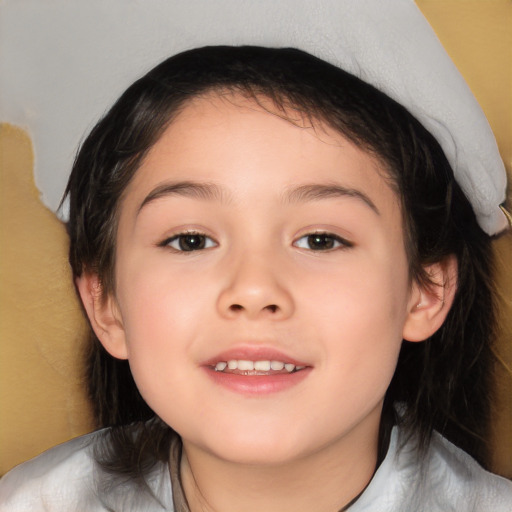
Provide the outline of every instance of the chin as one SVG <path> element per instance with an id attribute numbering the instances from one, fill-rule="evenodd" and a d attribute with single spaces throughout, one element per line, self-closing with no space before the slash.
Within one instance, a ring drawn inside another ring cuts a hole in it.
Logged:
<path id="1" fill-rule="evenodd" d="M 233 463 L 245 465 L 259 465 L 272 466 L 285 464 L 305 455 L 312 440 L 300 435 L 300 431 L 290 432 L 290 426 L 271 429 L 268 425 L 252 425 L 252 429 L 239 426 L 235 429 L 231 423 L 231 428 L 220 428 L 215 432 L 211 431 L 197 443 L 191 442 L 197 445 L 217 458 Z M 314 450 L 314 446 L 309 447 Z"/>
<path id="2" fill-rule="evenodd" d="M 262 466 L 270 467 L 271 466 L 281 466 L 294 461 L 303 454 L 297 451 L 297 447 L 293 450 L 284 449 L 278 443 L 274 443 L 270 446 L 268 442 L 263 442 L 253 441 L 253 444 L 242 446 L 233 446 L 214 454 L 218 457 L 228 462 L 241 465 Z"/>

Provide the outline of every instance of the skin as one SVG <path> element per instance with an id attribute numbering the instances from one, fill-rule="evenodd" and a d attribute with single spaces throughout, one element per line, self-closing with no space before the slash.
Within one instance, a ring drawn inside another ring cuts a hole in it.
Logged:
<path id="1" fill-rule="evenodd" d="M 440 326 L 448 310 L 454 286 L 443 289 L 443 297 L 410 281 L 398 198 L 386 182 L 384 166 L 327 126 L 293 123 L 244 98 L 212 95 L 190 102 L 153 147 L 123 195 L 117 239 L 115 294 L 102 301 L 97 276 L 85 273 L 77 283 L 96 334 L 113 356 L 128 359 L 139 390 L 153 410 L 183 437 L 184 453 L 181 469 L 184 488 L 191 510 L 337 511 L 365 488 L 375 471 L 379 423 L 384 395 L 394 372 L 402 339 L 424 340 Z M 243 393 L 218 384 L 204 363 L 233 348 L 249 351 L 275 349 L 307 365 L 305 377 L 286 389 L 264 393 Z M 202 233 L 206 248 L 189 252 L 179 251 L 179 233 Z M 327 251 L 307 244 L 310 233 L 329 233 L 322 241 L 335 244 Z M 430 267 L 430 274 L 442 285 L 453 265 Z M 181 187 L 180 194 L 170 190 L 178 182 L 213 184 L 216 190 Z M 300 196 L 297 187 L 329 186 L 312 193 Z"/>

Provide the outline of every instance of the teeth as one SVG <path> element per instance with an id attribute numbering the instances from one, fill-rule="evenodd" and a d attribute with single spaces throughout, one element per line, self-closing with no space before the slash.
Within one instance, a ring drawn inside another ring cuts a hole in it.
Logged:
<path id="1" fill-rule="evenodd" d="M 269 371 L 271 368 L 271 362 L 269 361 L 256 361 L 254 364 L 254 368 L 255 370 L 264 371 Z"/>
<path id="2" fill-rule="evenodd" d="M 271 369 L 274 370 L 280 371 L 281 370 L 284 368 L 284 363 L 279 361 L 271 361 Z"/>
<path id="3" fill-rule="evenodd" d="M 226 362 L 222 360 L 215 365 L 215 371 L 223 372 L 227 367 L 229 370 L 252 371 L 270 372 L 270 370 L 277 371 L 281 371 L 284 369 L 290 373 L 294 371 L 302 370 L 306 366 L 296 366 L 292 363 L 285 363 L 281 361 L 271 360 L 273 361 L 265 360 L 258 361 L 242 360 L 230 360 Z"/>
<path id="4" fill-rule="evenodd" d="M 238 363 L 238 370 L 246 371 L 250 371 L 254 370 L 254 363 L 253 361 L 243 360 L 239 360 Z"/>

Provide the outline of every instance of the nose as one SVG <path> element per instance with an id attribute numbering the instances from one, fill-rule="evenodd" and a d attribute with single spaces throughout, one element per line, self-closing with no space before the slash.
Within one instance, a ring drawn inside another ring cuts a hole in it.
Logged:
<path id="1" fill-rule="evenodd" d="M 282 320 L 292 316 L 294 309 L 294 304 L 290 289 L 285 283 L 284 273 L 277 263 L 267 256 L 251 254 L 251 255 L 244 254 L 239 257 L 236 262 L 231 262 L 230 267 L 227 271 L 227 278 L 218 298 L 218 309 L 220 314 L 227 318 L 237 318 L 244 315 L 247 319 L 269 318 L 275 320 Z"/>

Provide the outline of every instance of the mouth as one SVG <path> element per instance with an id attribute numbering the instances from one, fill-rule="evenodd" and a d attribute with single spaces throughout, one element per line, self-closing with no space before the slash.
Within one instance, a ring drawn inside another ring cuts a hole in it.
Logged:
<path id="1" fill-rule="evenodd" d="M 305 369 L 306 365 L 297 365 L 293 363 L 276 360 L 256 360 L 256 361 L 244 359 L 232 359 L 224 361 L 218 361 L 215 365 L 211 367 L 214 371 L 229 374 L 248 376 L 259 375 L 285 375 L 298 372 Z"/>
<path id="2" fill-rule="evenodd" d="M 262 348 L 247 347 L 233 350 L 220 354 L 204 363 L 203 368 L 214 383 L 238 394 L 253 396 L 263 396 L 290 389 L 302 382 L 313 370 L 312 366 L 302 361 L 296 360 L 280 352 L 270 348 Z"/>

